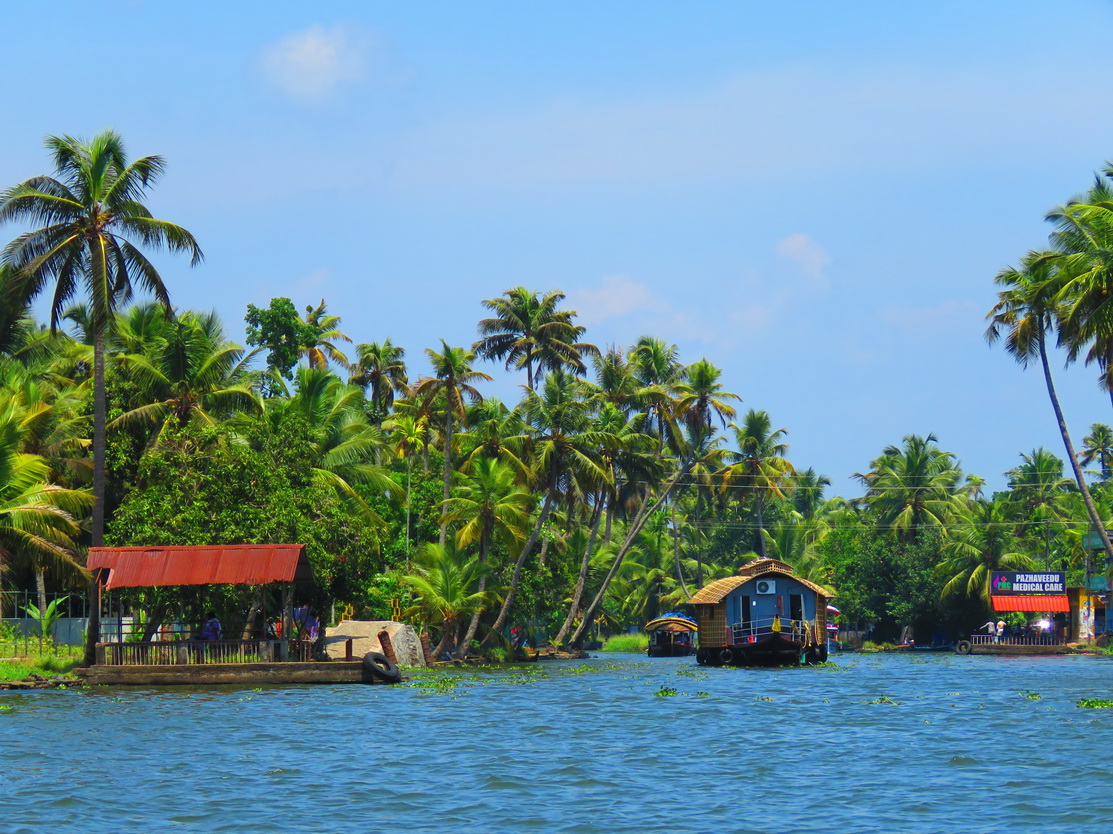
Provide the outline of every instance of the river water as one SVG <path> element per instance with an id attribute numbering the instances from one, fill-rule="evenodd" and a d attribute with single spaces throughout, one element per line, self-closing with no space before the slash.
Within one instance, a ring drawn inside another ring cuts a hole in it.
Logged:
<path id="1" fill-rule="evenodd" d="M 1012 658 L 857 654 L 836 656 L 832 666 L 784 670 L 701 669 L 692 660 L 616 655 L 498 670 L 466 669 L 422 675 L 402 685 L 0 692 L 0 830 L 7 832 L 367 832 L 387 828 L 416 832 L 888 832 L 1107 831 L 1113 829 L 1113 709 L 1079 709 L 1081 698 L 1113 698 L 1113 659 L 1089 657 Z"/>

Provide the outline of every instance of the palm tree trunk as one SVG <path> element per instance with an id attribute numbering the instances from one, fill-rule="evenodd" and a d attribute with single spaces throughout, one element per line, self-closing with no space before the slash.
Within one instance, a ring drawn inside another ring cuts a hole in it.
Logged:
<path id="1" fill-rule="evenodd" d="M 483 610 L 479 608 L 473 613 L 466 633 L 457 650 L 457 656 L 462 659 L 466 654 L 467 650 L 476 635 Z M 491 530 L 487 527 L 483 528 L 479 545 L 479 564 L 486 564 L 490 543 Z M 480 577 L 478 589 L 481 594 L 486 588 L 487 577 L 485 573 Z"/>
<path id="2" fill-rule="evenodd" d="M 1043 332 L 1039 336 L 1039 352 L 1046 384 L 1058 425 L 1075 478 L 1093 526 L 1099 536 L 1106 554 L 1107 582 L 1113 574 L 1113 543 L 1098 512 L 1085 480 L 1067 428 L 1061 406 L 1055 390 L 1048 362 Z"/>
<path id="3" fill-rule="evenodd" d="M 481 644 L 481 648 L 486 645 L 499 633 L 505 624 L 519 584 L 523 565 L 536 543 L 552 509 L 556 488 L 551 485 L 545 496 L 538 518 L 516 561 L 507 592 L 495 622 Z"/>
<path id="4" fill-rule="evenodd" d="M 670 505 L 673 540 L 674 562 L 678 580 L 680 587 L 685 594 L 686 599 L 690 599 L 692 595 L 688 591 L 680 559 L 679 550 L 679 531 L 676 520 L 676 506 L 674 501 Z"/>
<path id="5" fill-rule="evenodd" d="M 105 471 L 106 407 L 105 380 L 105 334 L 103 326 L 97 329 L 94 339 L 94 419 L 93 442 L 93 490 L 94 500 L 92 518 L 91 547 L 103 547 L 105 516 L 106 475 Z M 96 663 L 96 647 L 100 637 L 100 586 L 95 573 L 89 582 L 87 608 L 88 618 L 84 662 L 87 667 Z"/>
<path id="6" fill-rule="evenodd" d="M 452 422 L 452 408 L 446 404 L 445 435 L 444 440 L 443 499 L 446 503 L 450 498 L 451 460 Z M 442 522 L 440 526 L 439 541 L 440 546 L 444 546 L 446 542 L 447 523 Z"/>
<path id="7" fill-rule="evenodd" d="M 626 555 L 650 516 L 652 509 L 666 499 L 676 486 L 680 479 L 686 475 L 693 464 L 689 461 L 676 471 L 655 503 L 647 497 L 630 526 L 619 550 L 593 601 L 584 612 L 582 620 L 571 639 L 571 645 L 578 648 L 583 638 L 603 600 L 610 583 L 618 571 Z"/>
<path id="8" fill-rule="evenodd" d="M 588 543 L 584 551 L 568 614 L 553 642 L 557 646 L 562 646 L 580 608 L 588 570 L 602 516 L 604 502 L 601 496 L 593 512 L 592 525 Z"/>

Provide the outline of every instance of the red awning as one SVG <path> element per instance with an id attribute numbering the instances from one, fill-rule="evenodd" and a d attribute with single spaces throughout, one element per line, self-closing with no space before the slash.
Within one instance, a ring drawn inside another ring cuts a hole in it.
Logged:
<path id="1" fill-rule="evenodd" d="M 275 582 L 310 581 L 312 574 L 305 555 L 305 544 L 267 545 L 228 545 L 208 546 L 89 548 L 87 566 L 90 570 L 107 569 L 107 577 L 103 580 L 105 588 L 222 584 L 264 585 Z"/>
<path id="2" fill-rule="evenodd" d="M 1065 595 L 1016 595 L 1012 596 L 992 595 L 992 605 L 994 611 L 1047 612 L 1070 612 L 1069 598 Z"/>

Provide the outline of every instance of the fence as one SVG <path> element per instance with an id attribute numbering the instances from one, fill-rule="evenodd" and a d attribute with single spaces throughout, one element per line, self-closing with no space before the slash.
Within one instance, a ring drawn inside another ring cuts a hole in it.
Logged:
<path id="1" fill-rule="evenodd" d="M 239 664 L 281 661 L 307 662 L 311 660 L 313 643 L 309 641 L 264 640 L 216 640 L 210 641 L 188 640 L 146 642 L 110 642 L 98 644 L 97 665 L 138 665 L 142 666 L 157 665 Z"/>
<path id="2" fill-rule="evenodd" d="M 786 638 L 807 645 L 815 644 L 824 641 L 817 639 L 815 623 L 807 620 L 796 620 L 780 617 L 760 618 L 728 626 L 728 639 L 732 645 L 752 643 L 770 636 L 775 632 L 779 632 Z"/>
<path id="3" fill-rule="evenodd" d="M 970 637 L 972 645 L 997 645 L 1020 646 L 1045 645 L 1064 645 L 1069 642 L 1066 638 L 1049 633 L 1045 634 L 1033 634 L 1008 635 L 999 638 L 992 635 L 975 634 Z"/>

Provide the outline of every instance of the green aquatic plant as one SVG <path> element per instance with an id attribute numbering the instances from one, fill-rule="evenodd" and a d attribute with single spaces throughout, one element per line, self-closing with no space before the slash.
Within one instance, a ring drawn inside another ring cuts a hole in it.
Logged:
<path id="1" fill-rule="evenodd" d="M 1077 703 L 1077 707 L 1090 709 L 1113 708 L 1113 700 L 1105 699 L 1080 699 Z"/>
<path id="2" fill-rule="evenodd" d="M 674 688 L 666 686 L 662 686 L 655 694 L 655 697 L 665 697 L 676 696 L 682 694 Z"/>
<path id="3" fill-rule="evenodd" d="M 765 696 L 757 696 L 754 700 L 770 702 L 774 701 L 773 697 Z"/>
<path id="4" fill-rule="evenodd" d="M 1036 692 L 1030 691 L 1027 691 L 1020 693 L 1021 697 L 1026 699 L 1033 700 L 1037 700 L 1041 699 L 1041 694 Z"/>
<path id="5" fill-rule="evenodd" d="M 0 712 L 11 711 L 15 709 L 12 705 L 0 704 Z"/>
<path id="6" fill-rule="evenodd" d="M 709 692 L 702 691 L 697 691 L 696 697 L 701 698 L 706 698 L 711 697 Z"/>
<path id="7" fill-rule="evenodd" d="M 882 695 L 877 698 L 865 703 L 877 705 L 900 705 L 900 702 L 896 701 L 886 695 Z"/>

